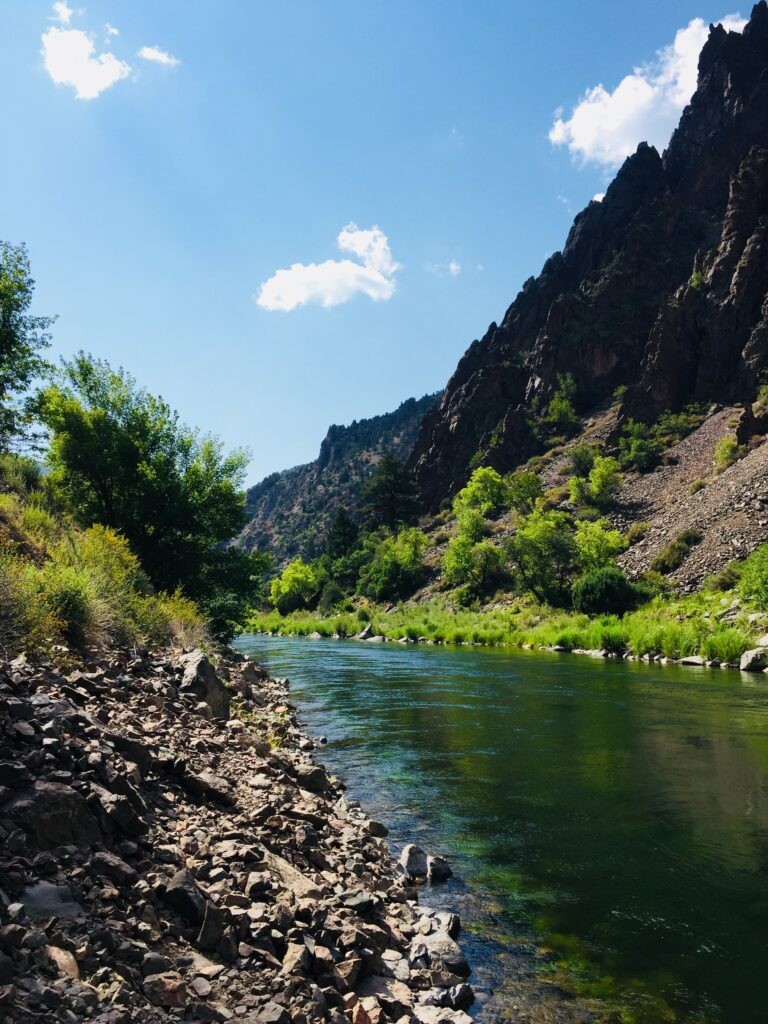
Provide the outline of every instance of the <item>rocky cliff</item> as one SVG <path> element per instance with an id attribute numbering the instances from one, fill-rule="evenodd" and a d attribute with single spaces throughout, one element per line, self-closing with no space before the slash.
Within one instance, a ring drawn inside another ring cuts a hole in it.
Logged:
<path id="1" fill-rule="evenodd" d="M 665 409 L 678 409 L 693 400 L 751 401 L 768 358 L 768 6 L 761 0 L 741 34 L 713 26 L 700 56 L 698 86 L 663 156 L 643 142 L 617 173 L 602 202 L 592 201 L 576 218 L 563 250 L 548 258 L 539 277 L 527 281 L 499 324 L 492 323 L 481 340 L 474 341 L 460 362 L 440 402 L 425 416 L 412 457 L 426 503 L 432 509 L 463 485 L 476 455 L 502 471 L 515 467 L 541 445 L 531 427 L 532 412 L 546 409 L 562 375 L 571 374 L 575 383 L 577 412 L 588 413 L 623 385 L 628 387 L 620 417 L 652 418 Z"/>
<path id="2" fill-rule="evenodd" d="M 419 399 L 408 399 L 394 412 L 354 422 L 348 426 L 331 426 L 321 446 L 318 458 L 313 462 L 271 475 L 248 491 L 249 522 L 239 540 L 248 549 L 269 548 L 280 565 L 296 555 L 312 556 L 321 547 L 328 524 L 339 507 L 354 515 L 358 507 L 362 486 L 381 456 L 388 452 L 404 460 L 410 456 L 422 418 L 438 399 L 439 395 L 429 395 Z"/>

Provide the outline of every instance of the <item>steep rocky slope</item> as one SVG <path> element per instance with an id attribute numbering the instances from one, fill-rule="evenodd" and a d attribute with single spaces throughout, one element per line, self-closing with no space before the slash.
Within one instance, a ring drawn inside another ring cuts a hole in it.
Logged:
<path id="1" fill-rule="evenodd" d="M 577 387 L 577 410 L 586 414 L 622 385 L 629 386 L 620 415 L 650 419 L 666 408 L 678 409 L 691 400 L 751 401 L 768 357 L 768 6 L 761 0 L 741 35 L 714 26 L 700 56 L 698 86 L 664 155 L 644 143 L 623 165 L 601 202 L 592 201 L 576 218 L 563 250 L 547 260 L 539 277 L 527 281 L 499 325 L 492 323 L 483 338 L 472 343 L 448 384 L 441 402 L 426 415 L 412 456 L 427 506 L 433 510 L 467 480 L 472 458 L 480 453 L 486 463 L 503 470 L 512 469 L 541 446 L 530 426 L 531 411 L 546 409 L 562 374 L 571 374 Z"/>
<path id="2" fill-rule="evenodd" d="M 271 475 L 248 491 L 249 522 L 239 540 L 247 549 L 269 548 L 280 565 L 298 554 L 309 556 L 317 552 L 329 523 L 338 507 L 354 514 L 358 507 L 363 484 L 382 455 L 388 452 L 404 460 L 410 456 L 422 418 L 438 399 L 440 395 L 430 395 L 417 399 L 408 399 L 394 412 L 354 422 L 348 426 L 331 426 L 322 444 L 318 458 L 313 462 Z"/>

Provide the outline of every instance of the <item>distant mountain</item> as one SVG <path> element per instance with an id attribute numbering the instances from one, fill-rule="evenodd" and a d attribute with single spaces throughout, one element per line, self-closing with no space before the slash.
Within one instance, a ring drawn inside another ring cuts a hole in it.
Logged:
<path id="1" fill-rule="evenodd" d="M 563 375 L 571 375 L 576 386 L 576 411 L 587 415 L 621 388 L 626 389 L 620 420 L 630 416 L 652 422 L 665 409 L 677 410 L 691 402 L 750 403 L 768 372 L 768 6 L 760 0 L 742 34 L 713 26 L 699 59 L 697 88 L 663 156 L 643 142 L 621 168 L 602 201 L 592 201 L 576 218 L 563 250 L 547 260 L 538 278 L 529 278 L 499 325 L 492 323 L 482 339 L 473 342 L 459 363 L 440 403 L 426 415 L 412 457 L 427 508 L 434 510 L 461 487 L 478 461 L 508 471 L 542 449 L 532 420 L 548 407 Z"/>
<path id="2" fill-rule="evenodd" d="M 409 458 L 424 414 L 440 399 L 439 393 L 405 401 L 393 412 L 354 422 L 348 426 L 332 425 L 321 445 L 318 458 L 313 462 L 270 475 L 248 491 L 247 504 L 249 520 L 240 537 L 240 543 L 247 549 L 270 549 L 280 565 L 298 555 L 310 557 L 321 549 L 328 526 L 336 510 L 341 507 L 353 515 L 358 510 L 362 486 L 383 454 L 390 453 L 405 461 Z"/>

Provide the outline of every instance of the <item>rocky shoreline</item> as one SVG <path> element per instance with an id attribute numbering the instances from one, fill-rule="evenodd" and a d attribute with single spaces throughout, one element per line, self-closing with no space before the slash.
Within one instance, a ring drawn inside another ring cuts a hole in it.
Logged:
<path id="1" fill-rule="evenodd" d="M 468 1024 L 472 998 L 467 961 L 457 943 L 458 917 L 419 906 L 415 882 L 430 872 L 436 881 L 450 872 L 445 862 L 410 846 L 396 865 L 386 848 L 386 829 L 345 798 L 342 784 L 312 759 L 313 741 L 300 731 L 285 680 L 273 680 L 256 664 L 232 652 L 214 666 L 201 652 L 114 652 L 80 662 L 62 650 L 57 662 L 32 666 L 23 656 L 0 667 L 0 1020 L 11 1023 L 92 1021 L 101 1024 L 150 1024 L 171 1020 L 252 1024 L 388 1024 Z"/>

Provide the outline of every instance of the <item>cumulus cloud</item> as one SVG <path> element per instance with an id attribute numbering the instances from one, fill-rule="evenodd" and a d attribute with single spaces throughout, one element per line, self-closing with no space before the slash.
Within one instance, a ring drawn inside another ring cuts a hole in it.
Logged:
<path id="1" fill-rule="evenodd" d="M 139 50 L 138 55 L 141 59 L 152 62 L 158 63 L 168 67 L 177 67 L 180 63 L 179 59 L 157 47 L 151 46 L 144 46 Z"/>
<path id="2" fill-rule="evenodd" d="M 268 310 L 288 311 L 310 303 L 315 303 L 327 308 L 346 303 L 359 294 L 366 295 L 374 301 L 390 300 L 396 289 L 394 275 L 401 267 L 392 257 L 387 236 L 376 226 L 369 229 L 361 229 L 353 222 L 341 229 L 337 237 L 338 249 L 357 257 L 357 261 L 348 258 L 307 264 L 295 263 L 286 269 L 279 269 L 261 285 L 256 300 L 259 306 Z"/>
<path id="3" fill-rule="evenodd" d="M 647 141 L 661 150 L 665 147 L 683 109 L 695 90 L 699 54 L 708 36 L 708 27 L 701 18 L 696 18 L 677 32 L 673 43 L 661 49 L 651 63 L 635 69 L 610 92 L 601 83 L 589 89 L 567 118 L 559 110 L 548 135 L 553 145 L 565 145 L 572 155 L 583 162 L 594 162 L 613 168 L 634 152 L 641 141 Z M 726 30 L 741 31 L 746 23 L 737 13 L 720 19 Z"/>
<path id="4" fill-rule="evenodd" d="M 80 30 L 51 27 L 42 35 L 44 66 L 54 83 L 73 87 L 78 99 L 93 99 L 131 73 L 131 66 L 110 53 L 96 54 L 95 46 L 88 34 Z"/>
<path id="5" fill-rule="evenodd" d="M 600 193 L 596 193 L 593 197 L 593 201 L 599 202 L 603 201 L 605 197 L 605 193 L 603 192 L 598 192 Z"/>

